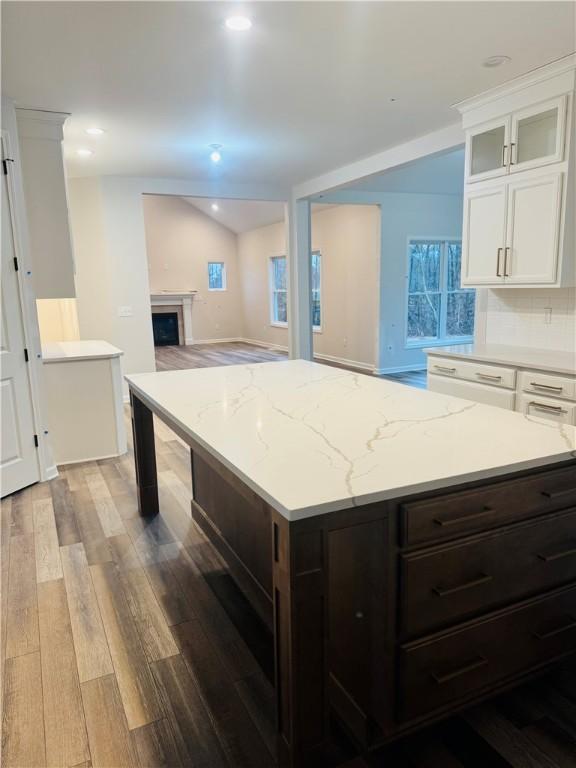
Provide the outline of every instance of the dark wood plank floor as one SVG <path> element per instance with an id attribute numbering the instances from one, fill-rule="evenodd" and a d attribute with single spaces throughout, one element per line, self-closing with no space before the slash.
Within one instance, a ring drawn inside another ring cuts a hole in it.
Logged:
<path id="1" fill-rule="evenodd" d="M 242 342 L 223 342 L 212 344 L 202 344 L 187 346 L 164 346 L 155 348 L 157 370 L 188 369 L 192 368 L 274 361 L 287 359 L 287 353 L 273 348 L 262 347 Z M 416 370 L 394 374 L 380 376 L 383 378 L 420 388 L 426 388 L 426 370 Z M 338 367 L 347 367 L 340 364 L 317 359 L 318 362 Z M 359 370 L 350 366 L 349 370 Z"/>
<path id="2" fill-rule="evenodd" d="M 158 421 L 155 426 L 162 514 L 150 521 L 138 517 L 132 456 L 63 467 L 58 479 L 28 488 L 1 501 L 1 652 L 3 691 L 2 765 L 8 768 L 55 766 L 95 768 L 198 766 L 205 768 L 274 768 L 273 690 L 270 682 L 272 646 L 270 636 L 236 588 L 217 554 L 190 519 L 190 473 L 187 447 Z M 341 764 L 352 768 L 576 768 L 576 669 L 572 665 L 368 756 L 355 759 L 353 747 L 340 733 L 333 752 L 319 768 Z"/>

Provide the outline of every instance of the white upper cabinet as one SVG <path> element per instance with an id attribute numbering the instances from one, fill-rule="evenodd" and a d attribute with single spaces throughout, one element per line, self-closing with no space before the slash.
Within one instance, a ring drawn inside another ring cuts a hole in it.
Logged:
<path id="1" fill-rule="evenodd" d="M 564 158 L 564 146 L 566 115 L 566 95 L 554 100 L 518 111 L 512 114 L 511 121 L 511 129 L 510 150 L 508 154 L 509 170 L 515 172 L 537 167 L 552 163 L 561 162 Z"/>
<path id="2" fill-rule="evenodd" d="M 496 282 L 503 282 L 503 262 L 506 232 L 506 190 L 504 186 L 497 186 L 491 185 L 477 185 L 466 194 L 464 204 L 463 244 L 462 255 L 462 283 L 468 285 L 492 285 Z"/>
<path id="3" fill-rule="evenodd" d="M 483 124 L 467 132 L 466 159 L 466 168 L 468 181 L 478 181 L 503 175 L 508 172 L 508 151 L 510 144 L 510 120 L 506 118 Z"/>
<path id="4" fill-rule="evenodd" d="M 521 287 L 567 287 L 576 285 L 576 121 L 575 106 L 576 84 L 576 53 L 457 105 L 462 116 L 466 137 L 462 269 L 462 284 L 468 286 Z"/>
<path id="5" fill-rule="evenodd" d="M 467 130 L 466 180 L 470 183 L 563 161 L 566 117 L 566 95 L 553 100 L 526 108 Z"/>
<path id="6" fill-rule="evenodd" d="M 507 187 L 507 233 L 504 257 L 504 279 L 505 283 L 526 284 L 550 284 L 556 282 L 562 185 L 562 173 L 555 173 L 543 176 L 522 176 L 510 181 Z"/>
<path id="7" fill-rule="evenodd" d="M 563 176 L 562 172 L 544 174 L 540 171 L 532 171 L 507 180 L 503 183 L 491 182 L 471 185 L 465 190 L 463 233 L 462 284 L 475 286 L 548 285 L 555 284 L 557 279 Z"/>

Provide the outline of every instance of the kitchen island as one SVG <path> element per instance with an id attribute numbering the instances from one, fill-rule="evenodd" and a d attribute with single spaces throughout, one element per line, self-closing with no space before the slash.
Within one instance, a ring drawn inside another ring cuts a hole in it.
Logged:
<path id="1" fill-rule="evenodd" d="M 140 512 L 145 516 L 159 512 L 152 416 L 156 414 L 190 446 L 192 467 L 192 515 L 225 559 L 243 592 L 273 631 L 279 762 L 287 766 L 313 765 L 329 738 L 329 712 L 334 712 L 363 750 L 388 741 L 514 684 L 572 652 L 576 646 L 576 428 L 305 361 L 288 361 L 129 376 Z"/>

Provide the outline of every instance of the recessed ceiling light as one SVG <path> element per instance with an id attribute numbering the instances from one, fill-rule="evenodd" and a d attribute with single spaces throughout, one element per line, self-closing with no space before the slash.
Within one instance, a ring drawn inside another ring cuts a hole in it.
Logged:
<path id="1" fill-rule="evenodd" d="M 85 130 L 86 134 L 94 136 L 98 136 L 101 135 L 105 133 L 104 129 L 97 127 L 90 127 Z"/>
<path id="2" fill-rule="evenodd" d="M 510 62 L 511 58 L 505 55 L 495 55 L 487 58 L 482 62 L 482 66 L 486 68 L 494 68 Z"/>
<path id="3" fill-rule="evenodd" d="M 92 155 L 93 155 L 93 151 L 91 149 L 85 148 L 81 148 L 76 150 L 76 154 L 79 156 L 84 157 L 88 157 Z"/>
<path id="4" fill-rule="evenodd" d="M 252 21 L 248 17 L 239 15 L 235 15 L 227 18 L 225 22 L 227 28 L 233 31 L 248 31 L 252 26 Z"/>
<path id="5" fill-rule="evenodd" d="M 212 151 L 210 155 L 210 158 L 213 163 L 219 163 L 222 157 L 220 150 L 221 150 L 222 146 L 221 144 L 211 144 L 210 147 Z"/>
<path id="6" fill-rule="evenodd" d="M 212 211 L 217 212 L 219 209 L 219 207 L 217 203 L 212 203 L 211 206 Z"/>

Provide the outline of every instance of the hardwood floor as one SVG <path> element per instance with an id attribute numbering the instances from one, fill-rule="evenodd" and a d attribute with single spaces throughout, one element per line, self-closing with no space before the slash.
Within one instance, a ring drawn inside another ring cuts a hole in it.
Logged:
<path id="1" fill-rule="evenodd" d="M 187 369 L 191 368 L 273 361 L 287 359 L 287 353 L 271 348 L 262 347 L 242 342 L 223 342 L 214 344 L 201 344 L 189 346 L 171 346 L 155 347 L 155 353 L 157 370 Z M 426 370 L 416 370 L 405 372 L 380 376 L 383 378 L 419 388 L 426 389 Z M 340 364 L 318 359 L 319 362 L 336 367 L 346 367 Z M 351 367 L 350 370 L 360 370 Z"/>
<path id="2" fill-rule="evenodd" d="M 8 768 L 55 766 L 95 768 L 198 766 L 205 768 L 274 768 L 274 702 L 271 683 L 272 645 L 268 632 L 229 577 L 219 557 L 190 518 L 190 473 L 188 452 L 183 443 L 161 423 L 155 423 L 161 514 L 151 521 L 138 517 L 132 456 L 62 467 L 60 477 L 5 498 L 1 504 L 1 619 L 3 700 L 2 765 Z M 363 758 L 355 758 L 352 746 L 337 730 L 334 750 L 318 768 L 342 764 L 352 768 L 576 768 L 576 669 L 572 665 Z"/>

